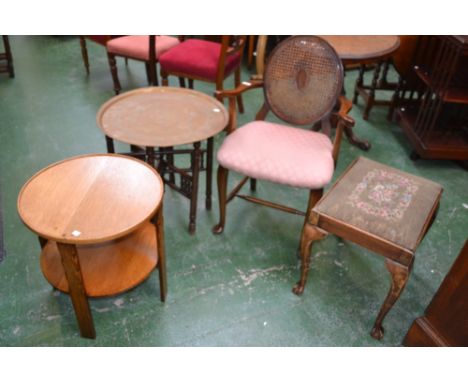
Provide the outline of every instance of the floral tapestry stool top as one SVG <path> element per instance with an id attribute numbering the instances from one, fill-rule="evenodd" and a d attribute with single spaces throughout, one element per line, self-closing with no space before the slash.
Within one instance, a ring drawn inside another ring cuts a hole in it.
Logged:
<path id="1" fill-rule="evenodd" d="M 438 184 L 423 178 L 406 173 L 360 156 L 349 166 L 333 186 L 313 208 L 309 223 L 304 226 L 301 241 L 301 254 L 302 264 L 301 279 L 295 287 L 295 292 L 299 294 L 303 292 L 309 267 L 312 242 L 323 238 L 328 232 L 362 246 L 385 257 L 386 266 L 391 275 L 391 288 L 379 313 L 371 333 L 374 338 L 381 339 L 384 333 L 382 321 L 401 293 L 407 282 L 412 266 L 416 249 L 433 222 L 442 192 L 442 187 Z"/>

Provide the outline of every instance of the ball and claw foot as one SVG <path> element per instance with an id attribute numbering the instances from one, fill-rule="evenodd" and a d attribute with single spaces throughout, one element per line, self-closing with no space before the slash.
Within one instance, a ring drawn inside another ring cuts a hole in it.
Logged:
<path id="1" fill-rule="evenodd" d="M 295 284 L 292 290 L 293 293 L 299 296 L 303 294 L 304 290 L 304 286 L 299 283 L 301 282 L 299 282 Z"/>
<path id="2" fill-rule="evenodd" d="M 224 227 L 220 224 L 216 224 L 218 225 L 215 225 L 212 229 L 213 234 L 216 234 L 217 235 L 222 233 L 224 229 Z"/>
<path id="3" fill-rule="evenodd" d="M 374 326 L 374 327 L 370 333 L 373 338 L 377 340 L 381 340 L 383 338 L 384 334 L 384 328 L 381 326 Z"/>

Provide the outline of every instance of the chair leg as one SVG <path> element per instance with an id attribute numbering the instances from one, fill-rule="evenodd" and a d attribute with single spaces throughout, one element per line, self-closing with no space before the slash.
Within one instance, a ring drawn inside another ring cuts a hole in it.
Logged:
<path id="1" fill-rule="evenodd" d="M 257 181 L 256 179 L 252 178 L 250 178 L 250 187 L 251 191 L 255 191 L 254 192 L 256 191 Z"/>
<path id="2" fill-rule="evenodd" d="M 82 56 L 84 65 L 85 65 L 86 74 L 88 75 L 90 74 L 89 65 L 88 55 L 87 50 L 86 41 L 84 37 L 82 36 L 80 36 L 80 43 Z"/>
<path id="3" fill-rule="evenodd" d="M 118 78 L 118 74 L 117 69 L 115 56 L 112 54 L 108 53 L 108 59 L 112 77 L 113 81 L 115 94 L 118 95 L 121 89 L 121 86 Z"/>
<path id="4" fill-rule="evenodd" d="M 162 80 L 162 86 L 169 86 L 168 75 L 168 73 L 162 69 L 161 69 L 160 73 Z"/>
<path id="5" fill-rule="evenodd" d="M 219 223 L 213 227 L 212 232 L 215 234 L 220 234 L 224 231 L 226 213 L 227 197 L 227 192 L 228 170 L 220 165 L 219 165 L 217 173 L 218 194 L 219 204 L 219 212 L 220 214 Z"/>
<path id="6" fill-rule="evenodd" d="M 185 88 L 186 87 L 185 83 L 185 79 L 182 77 L 178 77 L 179 82 L 179 86 L 182 88 Z"/>
<path id="7" fill-rule="evenodd" d="M 145 62 L 145 65 L 147 80 L 149 86 L 158 86 L 159 80 L 158 82 L 158 77 L 156 67 L 151 67 L 151 65 L 149 62 Z"/>
<path id="8" fill-rule="evenodd" d="M 387 296 L 381 308 L 370 335 L 375 339 L 379 340 L 383 338 L 384 330 L 382 323 L 385 317 L 388 313 L 401 294 L 407 283 L 412 266 L 412 261 L 409 266 L 406 266 L 395 262 L 389 259 L 385 259 L 385 265 L 391 276 L 391 285 Z"/>
<path id="9" fill-rule="evenodd" d="M 145 62 L 145 69 L 148 85 L 151 86 L 152 78 L 151 80 L 150 67 L 149 62 Z"/>
<path id="10" fill-rule="evenodd" d="M 243 104 L 242 95 L 238 95 L 237 98 L 238 109 L 240 113 L 244 113 L 244 108 Z M 239 67 L 235 72 L 235 85 L 236 89 L 240 84 L 241 82 L 240 79 L 240 65 Z"/>
<path id="11" fill-rule="evenodd" d="M 194 89 L 194 83 L 193 79 L 190 79 L 189 77 L 188 82 L 189 89 Z"/>
<path id="12" fill-rule="evenodd" d="M 307 281 L 308 273 L 310 266 L 311 251 L 313 242 L 319 240 L 323 239 L 326 235 L 325 231 L 307 222 L 304 226 L 302 231 L 300 245 L 301 266 L 300 279 L 295 285 L 292 290 L 294 294 L 301 295 L 303 292 Z"/>

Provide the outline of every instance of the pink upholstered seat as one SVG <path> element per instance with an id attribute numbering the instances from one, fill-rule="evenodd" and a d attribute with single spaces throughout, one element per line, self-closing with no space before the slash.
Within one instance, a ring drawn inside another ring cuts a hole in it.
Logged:
<path id="1" fill-rule="evenodd" d="M 332 154 L 333 145 L 329 138 L 324 134 L 308 130 L 262 121 L 254 121 L 237 129 L 226 137 L 218 152 L 217 157 L 219 164 L 227 169 L 235 171 L 255 179 L 261 179 L 291 186 L 312 189 L 321 189 L 331 181 L 334 169 L 334 160 Z"/>
<path id="2" fill-rule="evenodd" d="M 129 57 L 143 61 L 149 61 L 149 36 L 145 35 L 138 35 L 136 36 L 126 36 L 110 40 L 107 44 L 107 49 L 109 53 L 126 57 Z M 155 40 L 156 50 L 156 58 L 159 58 L 160 55 L 179 44 L 179 40 L 177 38 L 169 36 L 156 36 Z"/>
<path id="3" fill-rule="evenodd" d="M 188 39 L 169 51 L 160 56 L 159 61 L 162 69 L 168 72 L 175 73 L 182 73 L 212 81 L 216 81 L 216 78 L 221 50 L 221 43 L 195 39 Z M 237 53 L 226 57 L 225 70 L 225 77 L 229 75 L 238 65 L 240 61 L 240 54 Z"/>

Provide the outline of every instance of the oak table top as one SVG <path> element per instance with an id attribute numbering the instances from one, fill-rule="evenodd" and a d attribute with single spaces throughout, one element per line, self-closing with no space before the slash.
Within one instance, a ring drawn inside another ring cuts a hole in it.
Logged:
<path id="1" fill-rule="evenodd" d="M 27 226 L 41 237 L 63 243 L 80 244 L 100 243 L 123 236 L 135 230 L 149 220 L 155 213 L 162 199 L 163 193 L 163 183 L 158 173 L 150 166 L 139 160 L 120 155 L 94 154 L 75 157 L 53 164 L 38 172 L 22 187 L 18 199 L 18 209 L 20 217 Z"/>
<path id="2" fill-rule="evenodd" d="M 228 123 L 228 114 L 224 106 L 214 98 L 200 92 L 189 89 L 170 87 L 149 87 L 130 91 L 114 97 L 102 105 L 97 115 L 97 124 L 106 135 L 116 140 L 135 145 L 150 147 L 169 147 L 203 141 L 222 131 Z"/>
<path id="3" fill-rule="evenodd" d="M 371 62 L 377 60 L 381 60 L 389 56 L 397 50 L 400 44 L 400 39 L 398 36 L 388 35 L 381 35 L 377 36 L 369 35 L 322 35 L 321 37 L 327 41 L 336 51 L 342 60 L 344 64 L 353 63 L 363 63 L 367 61 Z"/>

